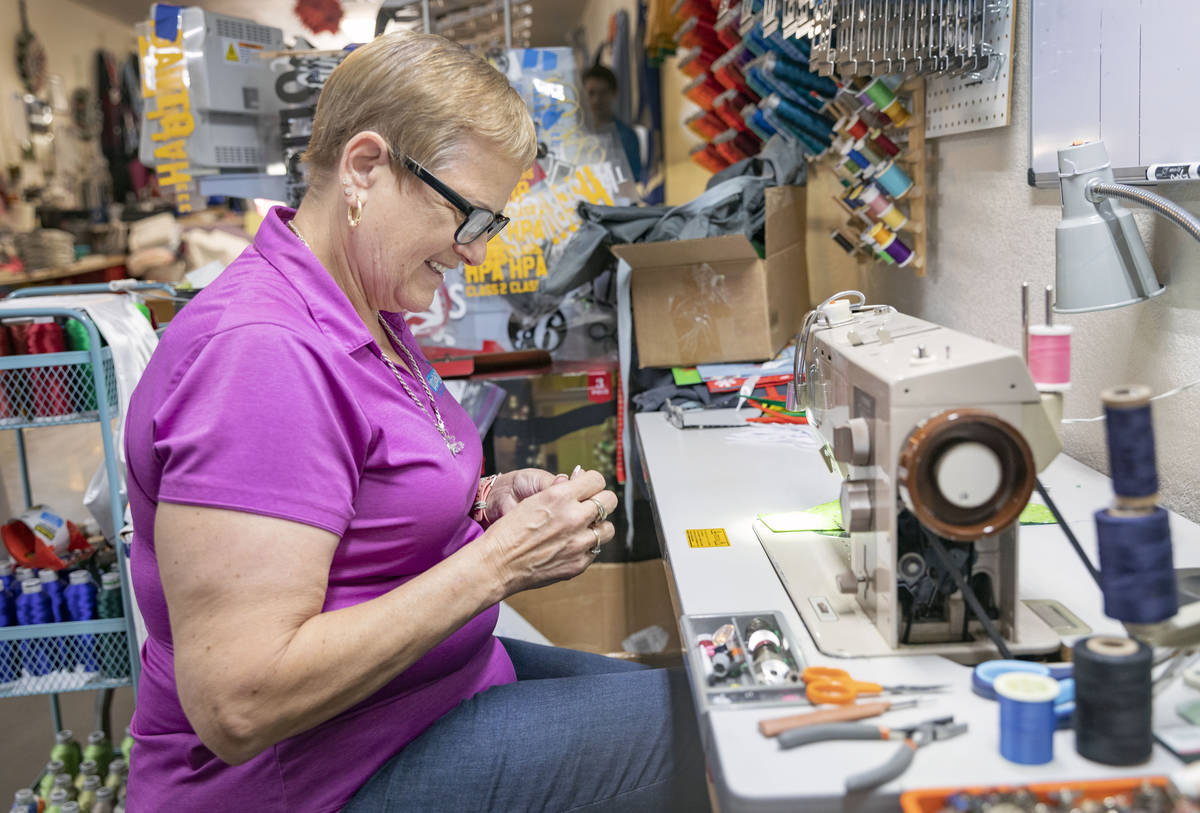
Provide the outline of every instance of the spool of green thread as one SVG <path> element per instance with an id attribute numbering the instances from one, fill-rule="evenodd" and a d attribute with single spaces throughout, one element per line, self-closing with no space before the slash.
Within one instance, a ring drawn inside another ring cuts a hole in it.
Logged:
<path id="1" fill-rule="evenodd" d="M 64 767 L 60 772 L 64 772 L 73 776 L 77 774 L 82 758 L 80 744 L 74 739 L 72 730 L 64 730 L 57 732 L 54 745 L 50 754 L 50 759 L 61 761 Z"/>
<path id="2" fill-rule="evenodd" d="M 869 84 L 865 90 L 866 95 L 876 104 L 879 110 L 882 110 L 890 104 L 895 98 L 894 94 L 888 85 L 881 78 L 877 78 Z"/>
<path id="3" fill-rule="evenodd" d="M 98 597 L 97 616 L 102 619 L 123 617 L 123 610 L 120 575 L 114 572 L 107 572 L 102 575 L 102 589 Z M 127 677 L 129 673 L 129 664 L 123 647 L 118 643 L 119 639 L 115 634 L 110 633 L 102 636 L 108 640 L 100 648 L 100 662 L 103 673 L 110 679 Z"/>

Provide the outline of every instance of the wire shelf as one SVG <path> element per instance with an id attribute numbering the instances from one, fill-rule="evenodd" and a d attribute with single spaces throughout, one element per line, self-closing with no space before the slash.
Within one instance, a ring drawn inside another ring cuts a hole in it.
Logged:
<path id="1" fill-rule="evenodd" d="M 124 617 L 92 621 L 72 622 L 0 628 L 0 698 L 111 688 L 130 685 L 131 677 L 126 622 Z"/>
<path id="2" fill-rule="evenodd" d="M 15 429 L 98 421 L 99 413 L 90 355 L 86 350 L 46 354 L 32 354 L 0 357 L 0 429 Z M 110 413 L 115 415 L 117 388 L 110 347 L 105 347 L 100 350 L 105 382 L 105 392 Z"/>

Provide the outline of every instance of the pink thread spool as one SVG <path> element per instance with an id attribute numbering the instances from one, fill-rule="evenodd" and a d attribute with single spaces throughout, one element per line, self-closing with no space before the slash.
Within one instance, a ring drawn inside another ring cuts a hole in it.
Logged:
<path id="1" fill-rule="evenodd" d="M 1070 388 L 1070 340 L 1072 327 L 1068 325 L 1054 325 L 1052 326 L 1029 326 L 1029 349 L 1028 364 L 1033 380 L 1040 390 L 1064 392 Z"/>

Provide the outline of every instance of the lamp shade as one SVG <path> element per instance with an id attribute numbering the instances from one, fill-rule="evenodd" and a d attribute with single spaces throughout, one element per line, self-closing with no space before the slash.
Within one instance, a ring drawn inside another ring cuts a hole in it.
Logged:
<path id="1" fill-rule="evenodd" d="M 1114 177 L 1103 141 L 1059 149 L 1058 158 L 1063 218 L 1056 228 L 1056 294 L 1055 311 L 1062 313 L 1082 312 L 1118 307 L 1142 301 L 1166 290 L 1157 278 L 1131 214 L 1117 199 L 1104 197 L 1095 202 L 1086 188 L 1094 180 L 1113 184 Z"/>

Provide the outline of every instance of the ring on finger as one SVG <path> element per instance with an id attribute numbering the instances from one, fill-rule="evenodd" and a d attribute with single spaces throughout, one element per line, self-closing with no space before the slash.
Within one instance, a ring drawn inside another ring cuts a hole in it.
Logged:
<path id="1" fill-rule="evenodd" d="M 589 552 L 593 557 L 599 555 L 601 548 L 601 543 L 600 534 L 597 528 L 590 526 L 590 530 L 592 530 L 595 536 L 596 542 L 595 547 L 590 549 Z"/>
<path id="2" fill-rule="evenodd" d="M 606 520 L 608 513 L 601 501 L 595 497 L 587 498 L 596 505 L 598 512 L 597 518 L 594 521 L 595 524 Z"/>

